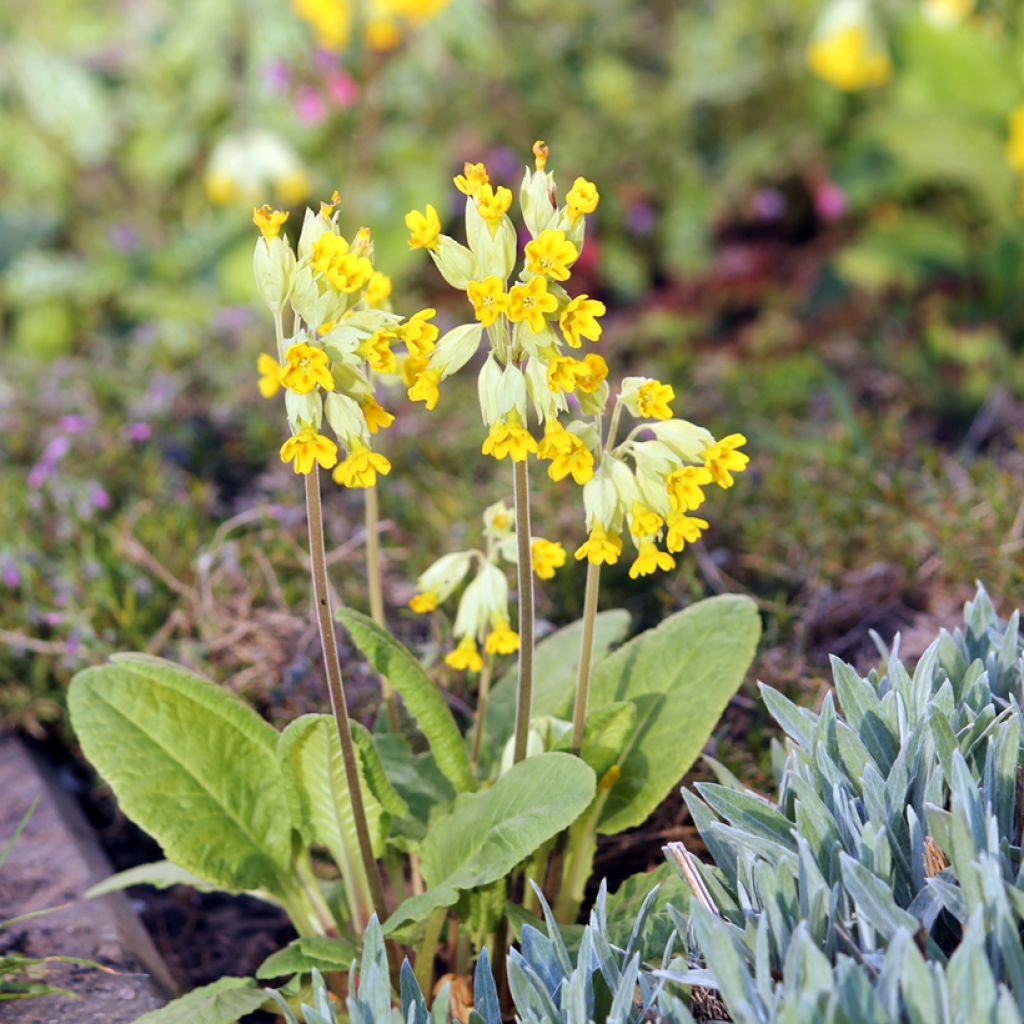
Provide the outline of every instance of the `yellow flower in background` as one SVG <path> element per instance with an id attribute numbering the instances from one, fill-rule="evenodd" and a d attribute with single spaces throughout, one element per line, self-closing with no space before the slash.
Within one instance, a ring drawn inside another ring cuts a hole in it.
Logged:
<path id="1" fill-rule="evenodd" d="M 424 212 L 413 210 L 406 214 L 404 221 L 407 228 L 410 232 L 409 245 L 410 249 L 433 249 L 437 248 L 441 227 L 439 217 L 433 205 L 427 204 Z"/>
<path id="2" fill-rule="evenodd" d="M 363 342 L 357 351 L 360 356 L 367 361 L 371 369 L 379 373 L 394 373 L 397 368 L 397 359 L 390 346 L 391 338 L 384 330 L 378 330 Z"/>
<path id="3" fill-rule="evenodd" d="M 413 27 L 435 17 L 451 0 L 371 0 L 367 5 L 365 26 L 363 34 L 367 46 L 378 51 L 392 50 L 400 44 L 402 37 L 400 23 L 404 22 Z M 292 0 L 295 13 L 312 27 L 318 46 L 336 52 L 346 48 L 350 41 L 354 20 L 354 0 Z"/>
<path id="4" fill-rule="evenodd" d="M 275 395 L 282 385 L 281 377 L 284 370 L 272 356 L 262 353 L 257 359 L 257 369 L 260 376 L 258 386 L 262 396 L 269 399 Z"/>
<path id="5" fill-rule="evenodd" d="M 364 36 L 366 43 L 369 48 L 379 52 L 385 52 L 396 49 L 401 43 L 402 39 L 401 31 L 394 21 L 389 18 L 377 17 L 368 21 L 364 30 Z"/>
<path id="6" fill-rule="evenodd" d="M 498 420 L 491 426 L 488 436 L 484 441 L 482 447 L 483 454 L 490 455 L 497 460 L 501 460 L 508 456 L 515 462 L 524 461 L 530 453 L 537 453 L 537 442 L 520 422 L 516 414 L 510 413 L 505 420 Z"/>
<path id="7" fill-rule="evenodd" d="M 622 540 L 618 534 L 606 532 L 599 524 L 595 524 L 592 529 L 587 540 L 575 551 L 574 556 L 577 561 L 585 558 L 591 563 L 596 565 L 605 564 L 614 565 L 622 551 Z"/>
<path id="8" fill-rule="evenodd" d="M 356 443 L 345 460 L 335 467 L 332 477 L 336 483 L 349 488 L 367 488 L 376 486 L 378 474 L 386 476 L 391 472 L 391 462 L 380 453 L 374 452 L 362 444 Z"/>
<path id="9" fill-rule="evenodd" d="M 302 170 L 295 170 L 284 175 L 277 180 L 275 184 L 276 193 L 283 203 L 287 205 L 295 205 L 307 197 L 311 191 L 311 183 L 308 175 Z"/>
<path id="10" fill-rule="evenodd" d="M 676 563 L 672 555 L 659 549 L 653 541 L 645 541 L 640 544 L 637 557 L 630 567 L 629 572 L 630 580 L 655 573 L 657 571 L 669 571 L 675 567 Z"/>
<path id="11" fill-rule="evenodd" d="M 268 204 L 264 204 L 260 207 L 254 208 L 252 219 L 254 225 L 258 227 L 263 238 L 268 241 L 278 237 L 281 228 L 290 215 L 285 211 L 275 210 Z"/>
<path id="12" fill-rule="evenodd" d="M 335 291 L 350 294 L 360 290 L 369 282 L 374 272 L 372 263 L 366 256 L 350 248 L 348 242 L 343 238 L 328 231 L 313 244 L 310 266 L 314 273 L 321 274 Z"/>
<path id="13" fill-rule="evenodd" d="M 1017 107 L 1011 114 L 1009 120 L 1009 137 L 1006 152 L 1009 163 L 1020 173 L 1024 174 L 1024 105 Z"/>
<path id="14" fill-rule="evenodd" d="M 554 577 L 556 570 L 564 566 L 567 556 L 565 550 L 561 544 L 541 538 L 534 538 L 531 544 L 531 562 L 534 573 L 539 579 L 550 579 Z"/>
<path id="15" fill-rule="evenodd" d="M 858 91 L 865 88 L 884 84 L 892 75 L 892 65 L 888 54 L 870 39 L 866 25 L 851 24 L 812 42 L 808 48 L 807 61 L 812 73 L 837 88 L 846 91 Z"/>
<path id="16" fill-rule="evenodd" d="M 439 400 L 439 385 L 441 377 L 440 371 L 427 369 L 423 369 L 416 376 L 412 385 L 408 387 L 407 394 L 410 401 L 423 401 L 427 410 L 434 410 Z M 416 357 L 410 357 L 410 361 Z"/>
<path id="17" fill-rule="evenodd" d="M 317 462 L 323 469 L 330 469 L 336 465 L 338 449 L 336 444 L 327 437 L 318 433 L 314 427 L 306 426 L 297 434 L 287 439 L 280 448 L 281 462 L 292 462 L 295 474 L 309 474 Z"/>
<path id="18" fill-rule="evenodd" d="M 375 434 L 380 430 L 389 428 L 394 421 L 395 417 L 380 405 L 372 395 L 367 395 L 360 404 L 370 434 Z"/>
<path id="19" fill-rule="evenodd" d="M 482 280 L 469 282 L 467 289 L 467 295 L 474 308 L 474 314 L 477 320 L 486 327 L 490 326 L 508 309 L 508 296 L 504 290 L 504 282 L 496 276 L 489 276 Z"/>
<path id="20" fill-rule="evenodd" d="M 416 313 L 399 327 L 399 336 L 407 347 L 411 355 L 421 357 L 427 356 L 434 348 L 439 335 L 439 328 L 434 324 L 429 322 L 436 314 L 436 310 L 432 308 L 426 308 Z"/>
<path id="21" fill-rule="evenodd" d="M 713 482 L 711 471 L 704 467 L 688 466 L 671 472 L 667 480 L 667 486 L 670 505 L 675 512 L 682 512 L 696 510 L 706 501 L 703 486 Z"/>
<path id="22" fill-rule="evenodd" d="M 297 204 L 310 193 L 310 179 L 301 159 L 285 140 L 263 128 L 223 135 L 210 153 L 204 177 L 204 186 L 208 199 L 217 206 L 233 202 L 257 207 L 271 192 L 278 197 L 281 206 L 288 207 Z"/>
<path id="23" fill-rule="evenodd" d="M 318 44 L 323 48 L 336 51 L 344 48 L 348 43 L 351 31 L 352 13 L 350 0 L 293 0 L 293 7 L 296 14 L 313 28 Z"/>
<path id="24" fill-rule="evenodd" d="M 573 185 L 566 197 L 566 204 L 571 219 L 575 221 L 582 215 L 593 213 L 599 204 L 600 196 L 595 184 L 582 177 L 577 177 L 574 181 Z"/>
<path id="25" fill-rule="evenodd" d="M 535 277 L 525 284 L 513 286 L 508 293 L 508 301 L 507 316 L 512 323 L 525 322 L 533 333 L 539 333 L 544 329 L 546 313 L 554 312 L 558 306 L 558 299 L 548 292 L 546 279 L 542 277 Z"/>
<path id="26" fill-rule="evenodd" d="M 606 311 L 604 303 L 589 298 L 585 293 L 572 299 L 564 308 L 559 318 L 559 325 L 568 344 L 575 348 L 581 347 L 581 337 L 595 342 L 602 335 L 602 326 L 596 318 L 604 315 Z"/>
<path id="27" fill-rule="evenodd" d="M 464 195 L 476 197 L 481 187 L 490 183 L 489 175 L 485 165 L 481 163 L 472 164 L 467 161 L 464 165 L 463 173 L 454 177 L 453 182 L 458 190 Z"/>
<path id="28" fill-rule="evenodd" d="M 669 419 L 673 416 L 669 404 L 675 397 L 673 388 L 656 380 L 651 380 L 640 386 L 637 391 L 636 396 L 638 410 L 643 418 L 660 419 Z"/>
<path id="29" fill-rule="evenodd" d="M 485 652 L 489 654 L 510 654 L 515 652 L 519 649 L 520 643 L 519 635 L 511 629 L 507 620 L 498 619 L 494 624 L 485 641 Z"/>
<path id="30" fill-rule="evenodd" d="M 924 11 L 926 16 L 932 23 L 942 27 L 950 27 L 959 24 L 973 12 L 975 5 L 975 0 L 924 0 Z"/>
<path id="31" fill-rule="evenodd" d="M 481 216 L 487 224 L 492 236 L 502 219 L 509 211 L 512 201 L 512 192 L 504 186 L 498 186 L 496 190 L 489 184 L 481 184 L 476 193 L 477 208 Z"/>
<path id="32" fill-rule="evenodd" d="M 390 277 L 379 271 L 374 271 L 367 285 L 364 297 L 367 304 L 370 308 L 380 309 L 384 308 L 392 292 L 392 281 Z"/>
<path id="33" fill-rule="evenodd" d="M 582 362 L 583 369 L 577 368 L 576 373 L 577 386 L 581 392 L 590 394 L 596 391 L 604 380 L 608 377 L 609 369 L 605 360 L 595 353 L 589 353 Z"/>
<path id="34" fill-rule="evenodd" d="M 734 485 L 733 472 L 742 472 L 749 462 L 749 456 L 737 450 L 748 442 L 746 437 L 738 433 L 734 433 L 708 447 L 703 454 L 705 466 L 710 473 L 713 481 L 726 490 Z"/>
<path id="35" fill-rule="evenodd" d="M 665 525 L 663 519 L 656 512 L 639 502 L 634 502 L 631 512 L 630 531 L 636 537 L 654 536 Z"/>
<path id="36" fill-rule="evenodd" d="M 570 274 L 569 267 L 575 262 L 579 255 L 576 245 L 566 239 L 564 231 L 548 229 L 544 231 L 535 239 L 528 243 L 525 248 L 526 268 L 529 272 L 545 276 L 557 281 L 569 280 Z"/>
<path id="37" fill-rule="evenodd" d="M 318 384 L 328 391 L 334 390 L 335 384 L 329 366 L 329 358 L 326 352 L 304 343 L 299 343 L 290 347 L 286 353 L 286 365 L 281 380 L 285 387 L 299 394 L 307 394 L 313 391 Z"/>
<path id="38" fill-rule="evenodd" d="M 686 543 L 695 543 L 709 527 L 709 523 L 702 518 L 690 516 L 680 513 L 674 513 L 669 516 L 667 524 L 668 528 L 666 536 L 666 548 L 671 552 L 677 553 L 682 551 Z"/>
<path id="39" fill-rule="evenodd" d="M 476 673 L 480 672 L 483 664 L 473 636 L 468 635 L 463 637 L 457 647 L 446 655 L 444 660 L 447 665 L 456 670 L 466 670 Z"/>
<path id="40" fill-rule="evenodd" d="M 434 592 L 429 591 L 416 594 L 409 602 L 409 606 L 412 611 L 418 614 L 425 614 L 435 610 L 438 607 L 439 601 L 438 595 Z"/>

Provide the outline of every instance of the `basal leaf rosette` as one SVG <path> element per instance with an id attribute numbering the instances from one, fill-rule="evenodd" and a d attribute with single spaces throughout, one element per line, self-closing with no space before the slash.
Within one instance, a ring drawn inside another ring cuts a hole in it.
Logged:
<path id="1" fill-rule="evenodd" d="M 377 401 L 377 384 L 397 374 L 399 364 L 391 346 L 400 339 L 409 345 L 437 330 L 429 322 L 428 310 L 406 322 L 390 309 L 391 279 L 374 268 L 372 234 L 361 227 L 350 242 L 339 230 L 336 192 L 330 203 L 322 203 L 318 214 L 307 209 L 295 251 L 281 230 L 289 214 L 265 206 L 254 211 L 253 220 L 261 234 L 254 251 L 254 271 L 259 288 L 275 320 L 277 355 L 262 354 L 258 361 L 260 392 L 268 399 L 283 390 L 291 435 L 281 447 L 281 461 L 290 462 L 297 474 L 309 474 L 315 466 L 333 470 L 333 480 L 348 488 L 369 488 L 392 469 L 390 461 L 373 447 L 373 436 L 391 425 L 395 417 Z M 286 319 L 290 322 L 291 334 L 284 333 Z"/>

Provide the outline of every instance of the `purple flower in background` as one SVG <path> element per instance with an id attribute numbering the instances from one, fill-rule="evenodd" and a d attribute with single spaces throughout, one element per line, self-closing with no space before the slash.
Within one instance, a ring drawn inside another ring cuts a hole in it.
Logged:
<path id="1" fill-rule="evenodd" d="M 296 116 L 303 122 L 307 124 L 319 124 L 326 115 L 326 109 L 323 97 L 317 90 L 309 86 L 304 86 L 299 91 L 295 103 Z"/>
<path id="2" fill-rule="evenodd" d="M 79 415 L 73 414 L 67 414 L 60 417 L 58 421 L 58 428 L 65 433 L 74 435 L 82 433 L 87 429 L 88 424 L 85 418 Z"/>
<path id="3" fill-rule="evenodd" d="M 105 510 L 109 508 L 111 504 L 111 500 L 109 495 L 103 487 L 97 485 L 93 487 L 90 493 L 90 502 L 95 509 L 101 510 Z"/>
<path id="4" fill-rule="evenodd" d="M 650 234 L 654 230 L 656 220 L 654 211 L 650 204 L 641 200 L 630 205 L 627 212 L 627 224 L 630 231 L 634 234 L 642 236 Z"/>
<path id="5" fill-rule="evenodd" d="M 485 161 L 491 176 L 492 183 L 502 184 L 507 180 L 517 181 L 521 178 L 523 161 L 511 148 L 502 146 L 491 149 L 486 155 Z"/>
<path id="6" fill-rule="evenodd" d="M 37 491 L 45 481 L 49 474 L 48 468 L 41 463 L 36 463 L 30 470 L 26 478 L 28 486 Z"/>
<path id="7" fill-rule="evenodd" d="M 834 222 L 843 217 L 847 210 L 847 199 L 845 191 L 839 186 L 831 182 L 826 182 L 817 186 L 814 191 L 814 205 L 817 215 L 826 222 Z"/>
<path id="8" fill-rule="evenodd" d="M 151 437 L 152 431 L 150 425 L 144 422 L 137 422 L 128 425 L 126 429 L 126 435 L 129 440 L 136 442 L 145 442 Z"/>
<path id="9" fill-rule="evenodd" d="M 249 310 L 243 306 L 230 306 L 219 309 L 212 318 L 212 324 L 218 331 L 229 332 L 238 331 L 252 322 L 252 316 Z"/>
<path id="10" fill-rule="evenodd" d="M 56 627 L 62 621 L 62 617 L 61 613 L 54 611 L 46 613 L 43 617 L 43 621 L 47 626 Z"/>
<path id="11" fill-rule="evenodd" d="M 753 215 L 759 220 L 773 222 L 780 220 L 786 214 L 786 200 L 782 192 L 774 188 L 764 188 L 756 191 L 751 198 L 751 207 Z"/>
<path id="12" fill-rule="evenodd" d="M 132 225 L 124 223 L 119 223 L 111 226 L 108 233 L 108 237 L 112 246 L 117 250 L 124 253 L 134 252 L 140 247 L 141 239 L 138 230 Z"/>
<path id="13" fill-rule="evenodd" d="M 335 70 L 328 74 L 326 81 L 326 88 L 327 94 L 333 104 L 340 109 L 347 109 L 353 106 L 357 102 L 359 90 L 357 84 L 352 77 L 342 70 Z"/>
<path id="14" fill-rule="evenodd" d="M 288 88 L 291 78 L 290 68 L 285 61 L 279 59 L 269 62 L 263 69 L 264 80 L 270 92 L 280 95 Z"/>
<path id="15" fill-rule="evenodd" d="M 13 563 L 7 562 L 3 568 L 2 577 L 4 584 L 11 589 L 15 589 L 19 587 L 21 583 L 21 578 L 17 568 Z"/>
<path id="16" fill-rule="evenodd" d="M 70 441 L 65 435 L 58 435 L 50 440 L 43 451 L 40 462 L 46 464 L 52 468 L 67 454 L 70 449 Z"/>

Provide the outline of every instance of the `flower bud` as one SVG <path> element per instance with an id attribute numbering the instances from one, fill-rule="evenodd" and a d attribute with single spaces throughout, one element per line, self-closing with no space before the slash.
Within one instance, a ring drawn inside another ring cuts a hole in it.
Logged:
<path id="1" fill-rule="evenodd" d="M 691 422 L 678 419 L 670 419 L 663 421 L 646 424 L 658 440 L 663 442 L 685 461 L 692 463 L 702 463 L 704 450 L 714 443 L 714 437 L 707 429 Z"/>
<path id="2" fill-rule="evenodd" d="M 440 371 L 443 379 L 461 369 L 475 354 L 479 346 L 483 330 L 481 323 L 469 323 L 455 328 L 447 333 L 439 340 L 430 356 L 430 367 Z"/>
<path id="3" fill-rule="evenodd" d="M 292 290 L 295 273 L 296 260 L 290 246 L 284 238 L 278 236 L 268 241 L 261 237 L 256 243 L 253 258 L 254 275 L 260 292 L 271 311 L 277 313 L 281 311 Z"/>
<path id="4" fill-rule="evenodd" d="M 324 402 L 324 410 L 328 423 L 337 437 L 345 442 L 347 447 L 351 447 L 350 440 L 354 438 L 364 441 L 368 439 L 368 430 L 364 414 L 359 404 L 346 395 L 334 391 L 327 393 Z"/>
<path id="5" fill-rule="evenodd" d="M 420 575 L 417 582 L 418 589 L 422 592 L 434 592 L 439 602 L 446 600 L 461 583 L 470 567 L 472 555 L 468 552 L 455 552 L 444 555 L 437 560 Z"/>
<path id="6" fill-rule="evenodd" d="M 458 290 L 466 290 L 470 282 L 481 278 L 477 260 L 472 251 L 444 234 L 439 236 L 437 249 L 428 251 L 438 270 L 446 282 Z"/>
<path id="7" fill-rule="evenodd" d="M 322 423 L 323 412 L 321 396 L 318 389 L 302 395 L 289 389 L 285 393 L 285 403 L 288 420 L 294 432 L 298 433 L 304 424 L 312 425 L 318 432 Z"/>

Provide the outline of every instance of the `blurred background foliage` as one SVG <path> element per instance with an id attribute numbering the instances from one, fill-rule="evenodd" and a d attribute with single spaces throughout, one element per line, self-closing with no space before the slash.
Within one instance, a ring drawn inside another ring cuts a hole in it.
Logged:
<path id="1" fill-rule="evenodd" d="M 816 678 L 826 648 L 855 658 L 871 627 L 890 632 L 946 615 L 980 575 L 997 595 L 1022 584 L 1024 394 L 1021 179 L 1024 168 L 1024 28 L 1019 0 L 608 0 L 295 0 L 5 0 L 0 20 L 0 720 L 43 733 L 60 719 L 63 686 L 72 670 L 118 647 L 171 653 L 288 715 L 314 699 L 300 500 L 276 454 L 282 423 L 257 397 L 253 367 L 270 331 L 251 284 L 252 205 L 269 200 L 294 212 L 340 189 L 348 226 L 370 225 L 400 312 L 437 299 L 431 267 L 407 248 L 403 213 L 432 201 L 450 222 L 458 204 L 450 179 L 466 160 L 484 159 L 495 179 L 515 187 L 534 138 L 546 138 L 563 187 L 580 173 L 597 182 L 603 200 L 576 274 L 610 307 L 606 337 L 612 373 L 649 372 L 675 384 L 678 413 L 751 438 L 754 470 L 715 504 L 713 531 L 677 573 L 635 586 L 611 571 L 604 604 L 624 603 L 644 622 L 711 590 L 747 589 L 759 599 L 770 627 L 759 673 L 777 684 Z M 394 395 L 393 474 L 383 485 L 391 620 L 431 658 L 434 643 L 401 609 L 416 574 L 508 487 L 477 455 L 480 437 L 468 385 L 452 384 L 432 419 Z M 360 499 L 331 495 L 336 584 L 344 599 L 364 605 L 358 571 Z M 581 536 L 578 496 L 541 478 L 536 499 L 538 529 L 575 547 Z M 555 623 L 577 615 L 582 576 L 571 566 L 543 592 L 542 611 Z"/>

